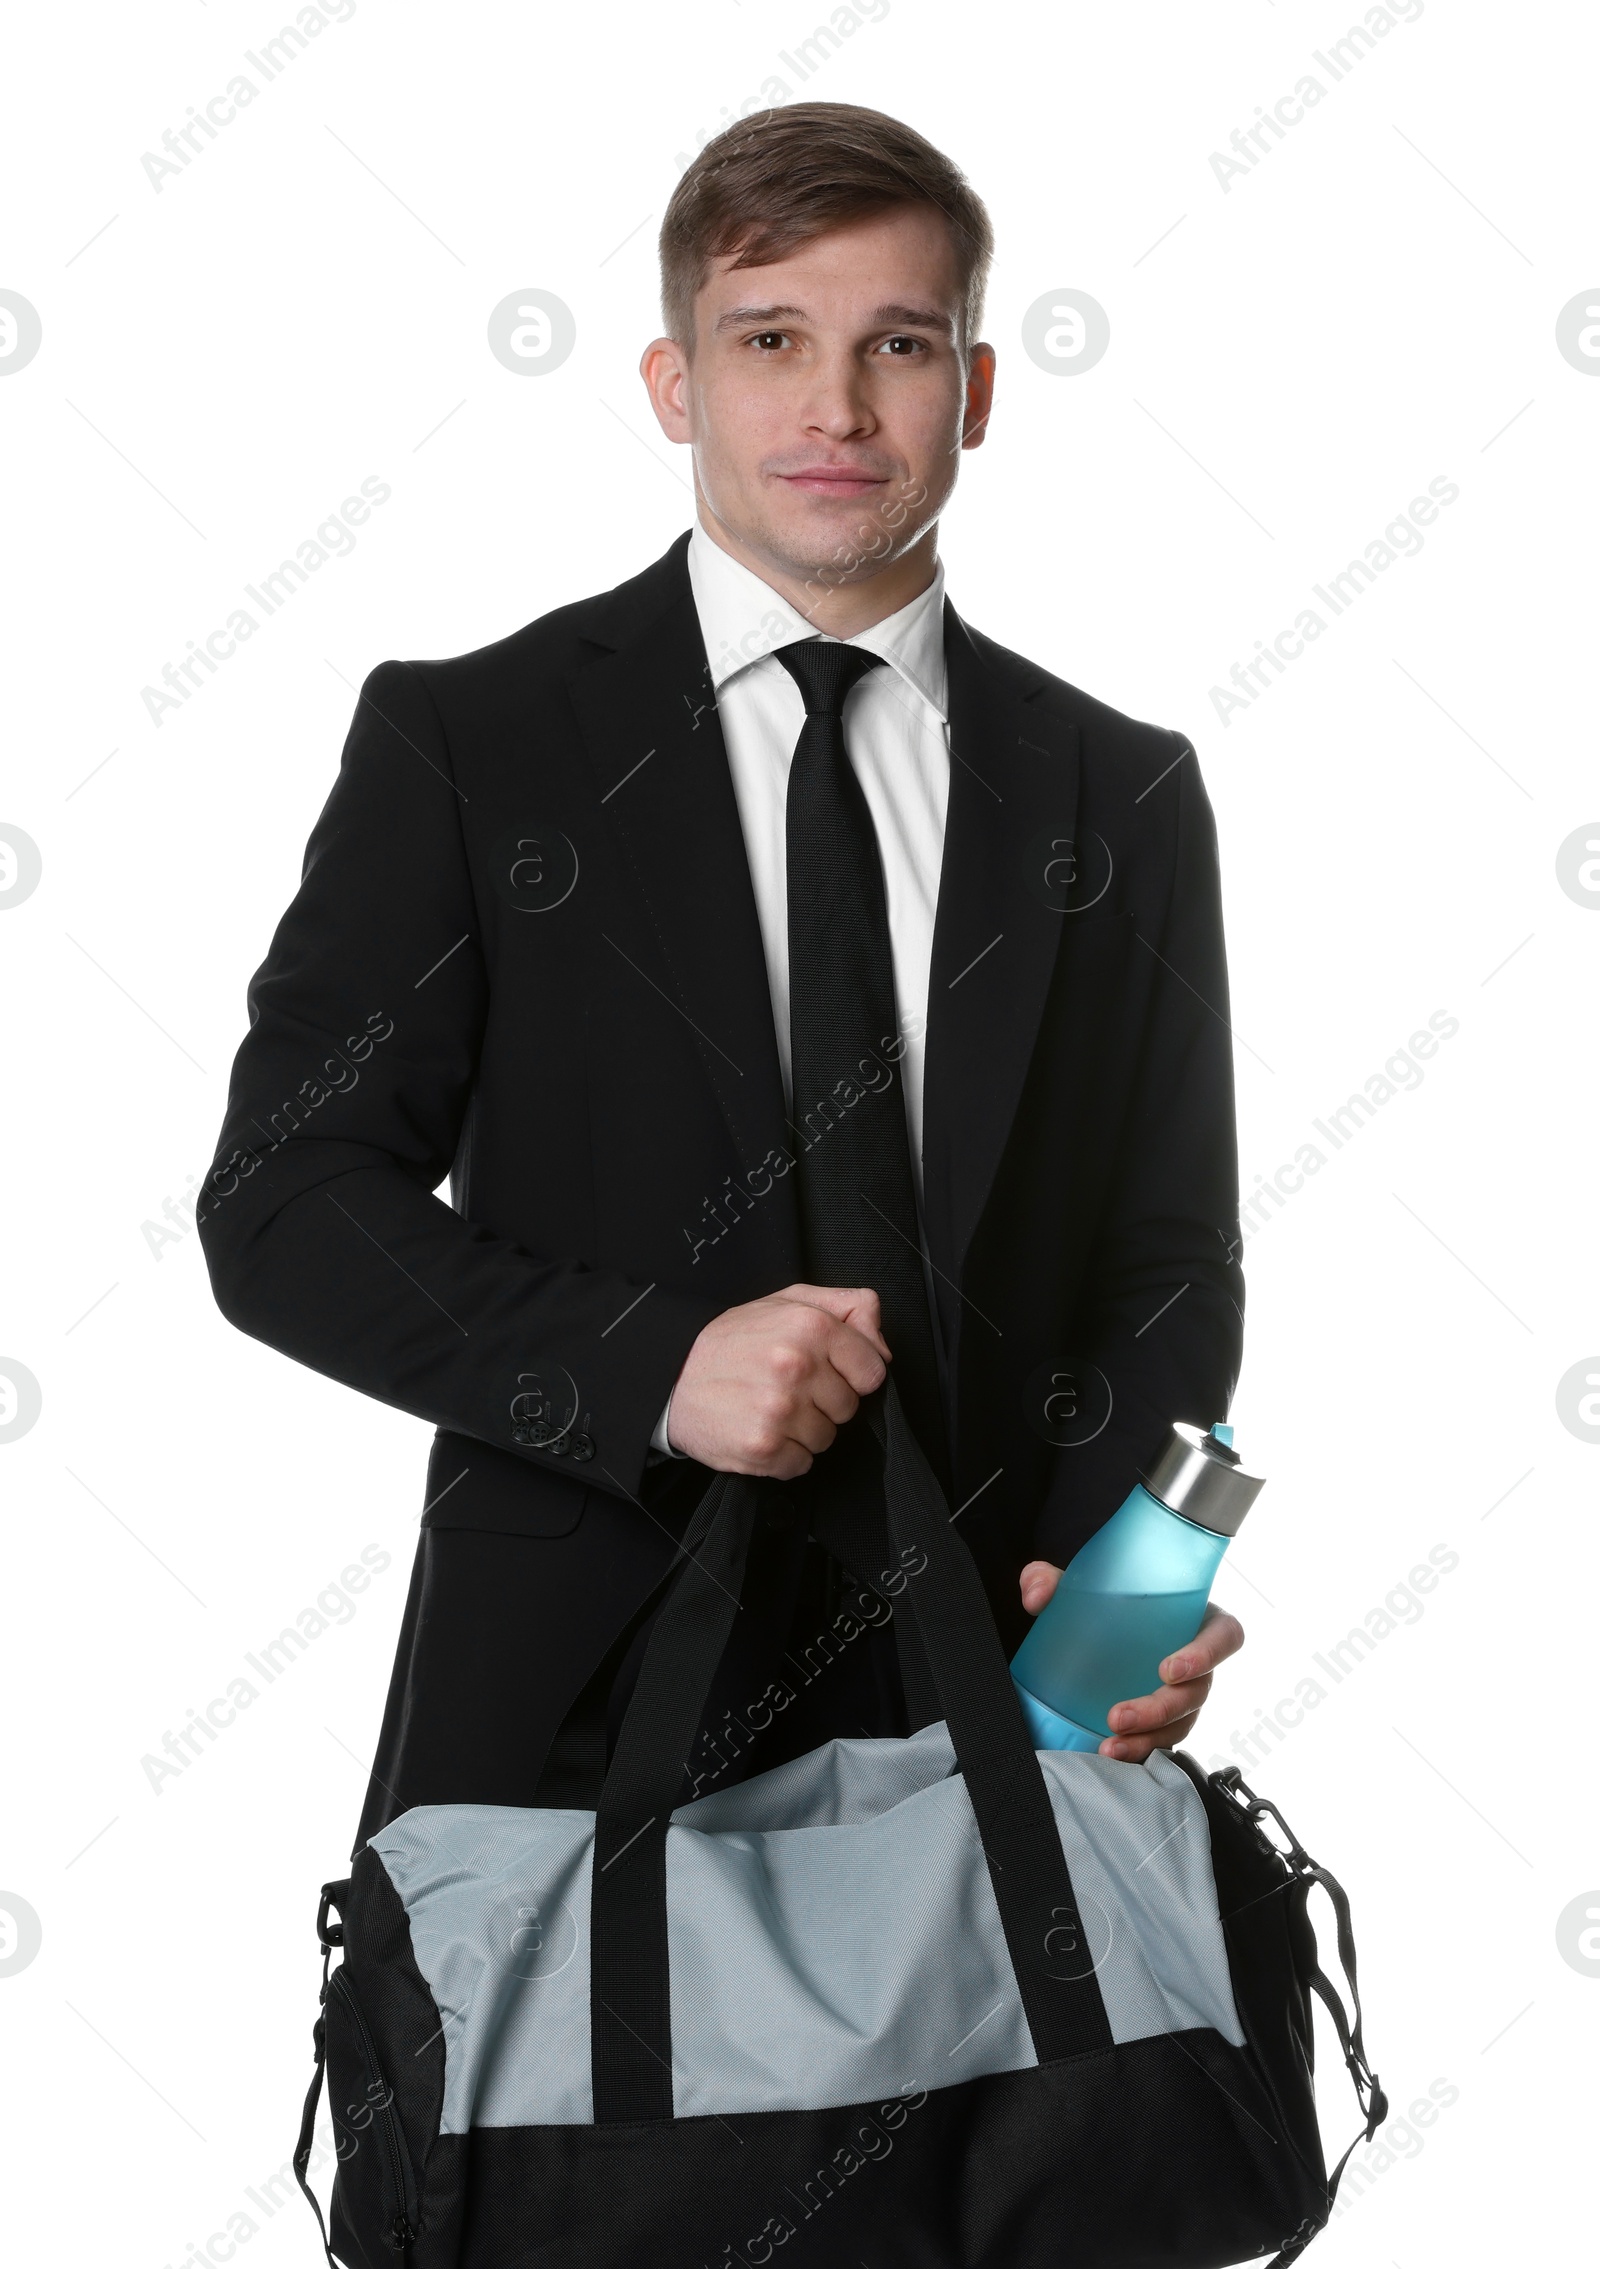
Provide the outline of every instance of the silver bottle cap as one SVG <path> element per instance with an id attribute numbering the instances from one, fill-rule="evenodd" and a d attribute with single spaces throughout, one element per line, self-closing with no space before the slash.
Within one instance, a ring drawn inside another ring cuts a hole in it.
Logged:
<path id="1" fill-rule="evenodd" d="M 1265 1481 L 1243 1473 L 1231 1444 L 1187 1422 L 1175 1422 L 1168 1442 L 1144 1478 L 1145 1489 L 1173 1513 L 1215 1534 L 1234 1537 Z"/>

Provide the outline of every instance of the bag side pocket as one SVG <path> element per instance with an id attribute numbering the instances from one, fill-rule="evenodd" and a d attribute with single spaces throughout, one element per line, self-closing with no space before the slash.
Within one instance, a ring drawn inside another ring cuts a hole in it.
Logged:
<path id="1" fill-rule="evenodd" d="M 342 1966 L 328 1976 L 325 2006 L 328 2087 L 338 2153 L 330 2219 L 334 2250 L 366 2269 L 455 2269 L 460 2237 L 462 2167 L 440 2137 L 446 2060 L 443 2016 L 415 1962 L 407 1913 L 377 1853 L 368 1845 L 355 1858 L 344 1916 Z"/>
<path id="2" fill-rule="evenodd" d="M 330 1974 L 325 2012 L 329 2101 L 339 2163 L 341 2219 L 356 2230 L 377 2235 L 404 2259 L 420 2231 L 420 2199 L 415 2170 L 391 2086 L 384 2072 L 370 2029 L 344 1964 Z"/>
<path id="3" fill-rule="evenodd" d="M 1174 1757 L 1194 1782 L 1206 1808 L 1213 1868 L 1235 2002 L 1248 2045 L 1285 2132 L 1305 2170 L 1309 2194 L 1324 2219 L 1327 2211 L 1326 2168 L 1313 2089 L 1313 2040 L 1310 1975 L 1316 1964 L 1316 1939 L 1306 1912 L 1306 1886 L 1256 1823 L 1184 1753 Z"/>

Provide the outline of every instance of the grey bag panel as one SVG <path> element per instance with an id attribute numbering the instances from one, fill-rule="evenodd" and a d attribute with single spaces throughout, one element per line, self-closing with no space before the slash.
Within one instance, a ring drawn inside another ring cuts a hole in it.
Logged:
<path id="1" fill-rule="evenodd" d="M 1245 2041 L 1234 2000 L 1210 1857 L 1209 1832 L 1202 1800 L 1185 1772 L 1158 1750 L 1140 1768 L 1092 1753 L 1040 1752 L 1055 1816 L 1096 1967 L 1116 2043 L 1208 2026 L 1236 2047 Z"/>
<path id="2" fill-rule="evenodd" d="M 904 1740 L 843 1741 L 676 1811 L 666 1840 L 675 2106 L 678 2116 L 822 2108 L 1024 2068 L 1035 2062 L 975 1821 L 943 1726 Z M 445 2019 L 446 2079 L 443 2130 L 591 2121 L 588 1906 L 593 1814 L 456 1806 L 414 1809 L 372 1839 L 409 1914 L 414 1954 Z M 1241 2044 L 1219 1920 L 1204 1810 L 1189 1778 L 1158 1751 L 1142 1769 L 1086 1754 L 1045 1753 L 1041 1760 L 1116 2042 L 1205 2026 Z"/>
<path id="3" fill-rule="evenodd" d="M 917 1790 L 955 1774 L 955 1760 L 948 1732 L 941 1721 L 900 1742 L 869 1737 L 836 1739 L 769 1771 L 678 1808 L 672 1822 L 704 1832 L 852 1825 L 872 1819 Z"/>
<path id="4" fill-rule="evenodd" d="M 703 1834 L 675 1826 L 667 1844 L 674 2104 L 679 2115 L 822 2108 L 1019 2069 L 1035 2060 L 976 1826 L 960 1779 L 945 1778 L 855 1825 Z"/>
<path id="5" fill-rule="evenodd" d="M 440 2133 L 460 2136 L 475 2126 L 592 2123 L 588 1917 L 595 1817 L 589 1812 L 473 1806 L 414 1807 L 371 1839 L 407 1911 L 415 1959 L 441 2013 L 447 2066 Z"/>

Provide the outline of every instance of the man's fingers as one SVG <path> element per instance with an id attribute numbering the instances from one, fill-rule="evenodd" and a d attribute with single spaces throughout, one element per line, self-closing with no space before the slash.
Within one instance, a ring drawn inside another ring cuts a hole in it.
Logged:
<path id="1" fill-rule="evenodd" d="M 1021 1602 L 1025 1610 L 1031 1615 L 1038 1615 L 1053 1597 L 1063 1572 L 1057 1565 L 1042 1560 L 1029 1562 L 1022 1570 L 1019 1579 Z"/>
<path id="2" fill-rule="evenodd" d="M 1142 1763 L 1157 1749 L 1169 1749 L 1186 1739 L 1194 1724 L 1197 1712 L 1176 1720 L 1156 1734 L 1114 1737 L 1102 1742 L 1098 1753 L 1123 1761 Z"/>
<path id="3" fill-rule="evenodd" d="M 887 1364 L 879 1345 L 849 1324 L 842 1323 L 829 1334 L 825 1351 L 828 1364 L 858 1397 L 873 1392 L 882 1385 L 887 1374 Z"/>
<path id="4" fill-rule="evenodd" d="M 813 1454 L 798 1442 L 790 1440 L 773 1456 L 757 1464 L 736 1466 L 732 1470 L 749 1474 L 755 1477 L 788 1480 L 797 1478 L 809 1470 L 813 1462 Z"/>
<path id="5" fill-rule="evenodd" d="M 816 1406 L 836 1428 L 845 1424 L 856 1415 L 860 1402 L 860 1393 L 832 1362 L 821 1365 L 812 1377 L 809 1393 Z M 880 1362 L 878 1368 L 881 1379 L 882 1367 Z"/>
<path id="6" fill-rule="evenodd" d="M 892 1356 L 883 1332 L 880 1297 L 872 1288 L 856 1288 L 845 1319 L 855 1329 L 872 1342 L 886 1359 Z"/>
<path id="7" fill-rule="evenodd" d="M 1189 1678 L 1207 1675 L 1242 1647 L 1245 1635 L 1242 1626 L 1234 1616 L 1214 1605 L 1208 1605 L 1200 1631 L 1194 1640 L 1178 1650 L 1159 1665 L 1159 1675 L 1170 1684 Z"/>
<path id="8" fill-rule="evenodd" d="M 786 1422 L 786 1432 L 791 1442 L 798 1443 L 812 1457 L 828 1449 L 836 1438 L 838 1424 L 812 1400 L 798 1404 Z"/>
<path id="9" fill-rule="evenodd" d="M 861 1287 L 847 1288 L 816 1286 L 802 1283 L 789 1286 L 777 1297 L 822 1310 L 842 1323 L 850 1325 L 871 1343 L 884 1361 L 891 1360 L 891 1352 L 883 1335 L 879 1297 L 873 1289 Z"/>
<path id="10" fill-rule="evenodd" d="M 1214 1668 L 1240 1649 L 1245 1632 L 1235 1617 L 1215 1606 L 1208 1606 L 1199 1634 L 1158 1666 L 1163 1683 L 1154 1693 L 1117 1703 L 1108 1714 L 1110 1737 L 1101 1744 L 1100 1753 L 1133 1762 L 1143 1762 L 1155 1748 L 1171 1748 L 1187 1736 L 1209 1694 Z"/>
<path id="11" fill-rule="evenodd" d="M 802 1403 L 774 1397 L 758 1413 L 722 1469 L 764 1478 L 793 1479 L 810 1469 L 815 1457 L 831 1446 L 838 1429 L 809 1400 Z"/>
<path id="12" fill-rule="evenodd" d="M 1175 1684 L 1165 1684 L 1154 1693 L 1117 1703 L 1109 1712 L 1107 1722 L 1114 1733 L 1142 1733 L 1158 1731 L 1183 1718 L 1192 1718 L 1203 1705 L 1210 1691 L 1211 1679 L 1206 1678 Z"/>

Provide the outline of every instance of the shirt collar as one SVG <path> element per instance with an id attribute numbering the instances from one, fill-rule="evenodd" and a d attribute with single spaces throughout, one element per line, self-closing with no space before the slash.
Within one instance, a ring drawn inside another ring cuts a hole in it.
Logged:
<path id="1" fill-rule="evenodd" d="M 688 548 L 688 569 L 714 686 L 719 695 L 726 682 L 787 644 L 816 635 L 813 627 L 779 592 L 717 544 L 697 519 Z M 947 716 L 947 678 L 943 629 L 944 569 L 940 561 L 930 585 L 904 607 L 845 642 L 880 656 L 943 721 Z"/>

